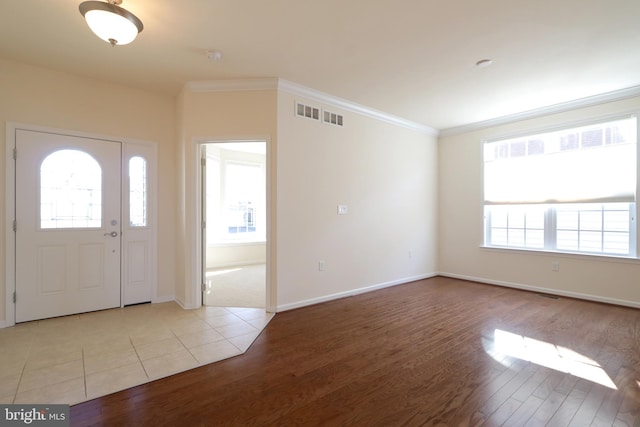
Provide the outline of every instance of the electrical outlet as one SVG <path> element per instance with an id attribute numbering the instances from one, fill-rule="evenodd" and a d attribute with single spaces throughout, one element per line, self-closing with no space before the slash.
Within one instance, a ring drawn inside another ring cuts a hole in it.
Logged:
<path id="1" fill-rule="evenodd" d="M 318 262 L 318 271 L 324 271 L 325 269 L 325 262 L 326 261 L 322 260 Z"/>
<path id="2" fill-rule="evenodd" d="M 551 270 L 554 272 L 558 272 L 560 268 L 560 266 L 559 261 L 552 261 L 551 266 Z"/>
<path id="3" fill-rule="evenodd" d="M 337 211 L 338 215 L 345 215 L 348 213 L 348 209 L 347 205 L 338 205 L 337 207 Z"/>

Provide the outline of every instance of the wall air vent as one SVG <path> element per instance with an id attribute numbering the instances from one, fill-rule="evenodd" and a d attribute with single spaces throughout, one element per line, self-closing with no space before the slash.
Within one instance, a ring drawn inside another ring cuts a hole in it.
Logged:
<path id="1" fill-rule="evenodd" d="M 296 116 L 304 117 L 319 121 L 320 119 L 320 112 L 319 108 L 314 107 L 306 105 L 300 103 L 296 103 Z"/>
<path id="2" fill-rule="evenodd" d="M 340 126 L 343 126 L 343 117 L 342 115 L 323 110 L 323 122 L 329 124 Z"/>

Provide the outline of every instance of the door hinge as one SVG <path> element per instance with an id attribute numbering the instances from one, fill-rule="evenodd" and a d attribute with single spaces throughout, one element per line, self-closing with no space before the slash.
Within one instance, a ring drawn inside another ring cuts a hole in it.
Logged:
<path id="1" fill-rule="evenodd" d="M 201 288 L 202 292 L 206 291 L 206 283 L 203 282 L 201 286 L 202 290 Z"/>
<path id="2" fill-rule="evenodd" d="M 15 220 L 13 220 L 13 231 L 16 232 L 17 230 L 17 221 Z"/>
<path id="3" fill-rule="evenodd" d="M 203 228 L 201 229 L 206 229 L 206 221 L 202 221 L 201 227 Z"/>
<path id="4" fill-rule="evenodd" d="M 17 299 L 17 295 L 15 291 L 13 293 L 13 303 L 16 303 Z"/>
<path id="5" fill-rule="evenodd" d="M 17 148 L 14 147 L 12 151 L 13 153 L 13 159 L 16 160 L 17 160 Z"/>
<path id="6" fill-rule="evenodd" d="M 204 158 L 201 158 L 201 166 L 206 167 L 206 158 L 202 157 Z"/>

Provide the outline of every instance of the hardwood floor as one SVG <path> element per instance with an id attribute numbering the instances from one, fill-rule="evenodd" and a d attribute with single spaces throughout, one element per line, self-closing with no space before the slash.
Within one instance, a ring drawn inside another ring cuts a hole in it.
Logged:
<path id="1" fill-rule="evenodd" d="M 157 426 L 316 425 L 397 426 L 480 426 L 640 426 L 640 310 L 564 298 L 551 298 L 534 293 L 439 277 L 278 314 L 245 354 L 71 407 L 71 425 Z"/>

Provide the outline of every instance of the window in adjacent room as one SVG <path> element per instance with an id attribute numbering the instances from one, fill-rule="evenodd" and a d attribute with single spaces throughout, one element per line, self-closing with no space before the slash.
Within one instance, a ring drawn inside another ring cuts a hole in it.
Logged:
<path id="1" fill-rule="evenodd" d="M 206 194 L 207 238 L 208 244 L 221 244 L 245 242 L 264 242 L 266 238 L 266 158 L 264 142 L 228 143 L 210 144 L 207 147 Z"/>
<path id="2" fill-rule="evenodd" d="M 485 246 L 624 256 L 636 256 L 636 224 L 637 144 L 636 117 L 629 117 L 585 126 L 508 139 L 491 141 L 484 144 L 484 178 Z"/>

